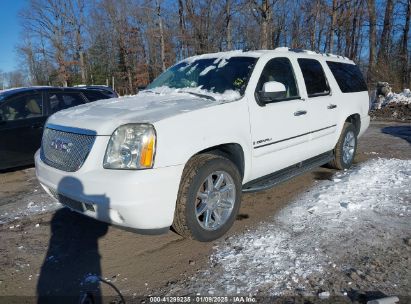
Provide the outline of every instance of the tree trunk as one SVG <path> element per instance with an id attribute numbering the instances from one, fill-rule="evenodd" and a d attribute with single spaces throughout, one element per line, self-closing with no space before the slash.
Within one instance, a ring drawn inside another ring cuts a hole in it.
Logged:
<path id="1" fill-rule="evenodd" d="M 81 75 L 82 83 L 85 84 L 87 83 L 86 69 L 84 57 L 84 52 L 82 51 L 79 52 L 80 65 Z"/>
<path id="2" fill-rule="evenodd" d="M 390 41 L 392 26 L 393 3 L 393 0 L 387 0 L 386 9 L 385 11 L 384 22 L 383 30 L 381 36 L 380 44 L 380 48 L 378 53 L 378 57 L 377 64 L 380 65 L 386 64 L 388 59 L 388 54 L 390 45 Z"/>
<path id="3" fill-rule="evenodd" d="M 233 47 L 232 42 L 232 25 L 231 6 L 231 0 L 226 0 L 226 9 L 225 7 L 226 13 L 226 38 L 227 44 L 226 49 L 228 50 L 232 50 Z"/>
<path id="4" fill-rule="evenodd" d="M 368 83 L 370 84 L 374 81 L 373 77 L 375 62 L 376 39 L 376 17 L 375 4 L 375 0 L 367 0 L 367 4 L 369 20 L 369 62 L 367 78 Z"/>
<path id="5" fill-rule="evenodd" d="M 407 0 L 407 8 L 405 22 L 403 30 L 402 44 L 401 49 L 402 73 L 401 77 L 402 83 L 402 87 L 403 89 L 409 87 L 410 87 L 410 69 L 408 57 L 408 37 L 410 28 L 411 8 L 411 0 Z"/>
<path id="6" fill-rule="evenodd" d="M 179 29 L 181 38 L 180 39 L 180 44 L 181 56 L 183 57 L 187 57 L 188 55 L 188 47 L 186 33 L 185 23 L 184 12 L 184 8 L 182 0 L 178 0 L 178 4 L 179 24 Z"/>
<path id="7" fill-rule="evenodd" d="M 331 20 L 329 33 L 328 42 L 328 52 L 333 53 L 334 45 L 334 31 L 336 23 L 337 17 L 337 0 L 333 0 L 332 5 Z"/>
<path id="8" fill-rule="evenodd" d="M 262 5 L 260 9 L 261 15 L 261 40 L 260 44 L 262 49 L 267 49 L 269 48 L 269 44 L 270 38 L 269 40 L 269 35 L 271 16 L 271 9 L 269 4 L 269 0 L 263 0 L 263 1 Z"/>
<path id="9" fill-rule="evenodd" d="M 157 0 L 157 14 L 159 25 L 160 40 L 161 56 L 162 71 L 166 71 L 165 52 L 165 43 L 164 34 L 163 23 L 161 15 L 161 7 L 160 2 L 161 1 Z"/>

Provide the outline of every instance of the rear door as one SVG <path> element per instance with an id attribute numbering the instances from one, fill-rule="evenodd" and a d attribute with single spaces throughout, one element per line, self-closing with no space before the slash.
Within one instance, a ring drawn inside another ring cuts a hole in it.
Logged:
<path id="1" fill-rule="evenodd" d="M 297 60 L 303 77 L 307 94 L 307 108 L 309 112 L 310 138 L 310 153 L 317 155 L 326 152 L 334 148 L 335 135 L 337 128 L 337 110 L 338 112 L 337 96 L 333 96 L 330 86 L 322 65 L 319 60 L 308 58 L 300 58 Z"/>
<path id="2" fill-rule="evenodd" d="M 1 140 L 0 145 L 0 169 L 2 169 L 30 164 L 34 162 L 34 155 L 36 151 L 40 147 L 43 128 L 46 118 L 43 103 L 43 97 L 40 92 L 28 94 L 20 95 L 16 97 L 12 97 L 4 102 L 0 105 L 0 136 Z"/>

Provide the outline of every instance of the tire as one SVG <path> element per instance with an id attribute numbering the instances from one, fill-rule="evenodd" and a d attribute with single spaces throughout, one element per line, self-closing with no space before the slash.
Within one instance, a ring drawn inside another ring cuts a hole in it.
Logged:
<path id="1" fill-rule="evenodd" d="M 335 169 L 342 170 L 350 168 L 353 162 L 356 153 L 357 147 L 357 133 L 355 127 L 350 123 L 346 122 L 343 127 L 340 137 L 335 147 L 334 152 L 334 158 L 329 164 L 329 166 Z"/>
<path id="2" fill-rule="evenodd" d="M 241 202 L 242 187 L 241 176 L 237 167 L 228 159 L 218 155 L 210 154 L 200 154 L 192 158 L 187 164 L 184 170 L 180 184 L 173 224 L 174 230 L 183 237 L 195 239 L 202 242 L 207 242 L 217 239 L 226 233 L 232 226 L 236 218 Z"/>

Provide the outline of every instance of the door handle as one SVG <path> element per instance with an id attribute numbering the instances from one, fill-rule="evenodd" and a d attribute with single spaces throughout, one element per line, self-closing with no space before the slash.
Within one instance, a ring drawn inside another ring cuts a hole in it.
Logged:
<path id="1" fill-rule="evenodd" d="M 307 111 L 303 110 L 298 111 L 294 112 L 294 116 L 299 116 L 307 114 Z"/>
<path id="2" fill-rule="evenodd" d="M 337 105 L 333 104 L 331 104 L 327 106 L 327 109 L 333 109 L 337 108 Z"/>

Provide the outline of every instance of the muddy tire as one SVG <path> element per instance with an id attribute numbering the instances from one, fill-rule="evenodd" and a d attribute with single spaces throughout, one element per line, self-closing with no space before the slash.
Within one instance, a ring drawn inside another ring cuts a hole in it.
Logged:
<path id="1" fill-rule="evenodd" d="M 211 241 L 217 239 L 223 235 L 230 229 L 234 222 L 240 206 L 241 198 L 241 176 L 237 167 L 228 159 L 218 155 L 210 154 L 200 154 L 192 158 L 187 164 L 184 170 L 180 184 L 173 224 L 174 230 L 183 237 L 195 239 L 204 242 Z"/>
<path id="2" fill-rule="evenodd" d="M 343 128 L 339 139 L 335 147 L 334 152 L 334 158 L 329 164 L 329 166 L 335 169 L 342 170 L 350 168 L 353 162 L 356 153 L 357 147 L 357 133 L 355 127 L 350 123 L 346 122 Z"/>

